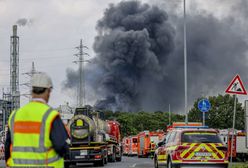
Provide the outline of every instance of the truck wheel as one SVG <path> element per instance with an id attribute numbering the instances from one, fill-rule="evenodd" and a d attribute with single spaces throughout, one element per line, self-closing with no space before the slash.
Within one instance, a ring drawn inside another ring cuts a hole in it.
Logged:
<path id="1" fill-rule="evenodd" d="M 104 165 L 104 157 L 103 159 L 94 163 L 94 166 L 97 167 L 103 167 Z"/>
<path id="2" fill-rule="evenodd" d="M 119 162 L 121 162 L 122 158 L 122 156 L 118 157 L 116 157 L 116 161 Z"/>
<path id="3" fill-rule="evenodd" d="M 111 162 L 116 162 L 116 154 L 115 151 L 111 157 Z"/>
<path id="4" fill-rule="evenodd" d="M 108 162 L 108 158 L 104 158 L 104 164 L 107 164 Z"/>
<path id="5" fill-rule="evenodd" d="M 101 160 L 100 160 L 98 165 L 101 167 L 105 166 L 104 165 L 104 161 L 105 163 L 104 158 Z"/>
<path id="6" fill-rule="evenodd" d="M 64 164 L 65 168 L 69 168 L 70 167 L 70 163 L 66 162 Z"/>

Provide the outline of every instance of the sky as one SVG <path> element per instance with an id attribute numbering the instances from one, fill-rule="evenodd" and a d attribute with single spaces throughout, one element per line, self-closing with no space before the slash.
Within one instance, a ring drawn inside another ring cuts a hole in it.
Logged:
<path id="1" fill-rule="evenodd" d="M 0 0 L 0 87 L 8 91 L 9 81 L 10 37 L 12 33 L 12 25 L 18 24 L 18 35 L 20 38 L 20 85 L 21 94 L 25 94 L 30 91 L 24 84 L 30 81 L 28 76 L 23 74 L 30 71 L 33 61 L 37 71 L 45 72 L 51 76 L 54 84 L 54 89 L 52 93 L 51 99 L 49 104 L 54 107 L 64 104 L 68 102 L 72 105 L 76 104 L 75 92 L 71 90 L 67 90 L 63 87 L 66 80 L 67 68 L 77 70 L 78 65 L 72 62 L 78 58 L 73 55 L 78 52 L 76 48 L 79 44 L 80 39 L 83 39 L 83 43 L 90 48 L 86 51 L 90 56 L 89 60 L 97 56 L 93 48 L 95 37 L 99 35 L 96 29 L 97 21 L 103 17 L 105 9 L 109 7 L 109 3 L 117 4 L 121 0 L 44 0 L 40 1 L 34 0 Z M 220 20 L 229 19 L 229 15 L 242 16 L 241 11 L 234 8 L 240 7 L 234 5 L 243 0 L 226 0 L 221 2 L 220 0 L 187 0 L 187 6 L 189 15 L 204 15 L 204 11 L 208 15 L 210 14 Z M 182 16 L 182 0 L 141 0 L 142 3 L 147 3 L 151 5 L 157 5 L 162 9 L 167 11 L 171 15 L 171 21 L 175 15 Z M 86 91 L 87 102 L 93 105 L 97 100 L 98 96 L 89 88 L 87 93 Z M 226 86 L 225 85 L 221 89 L 219 84 L 216 90 L 210 90 L 205 94 L 214 94 L 217 89 L 222 93 Z M 239 24 L 238 29 L 246 25 L 243 20 L 236 17 L 239 22 L 234 22 Z M 22 105 L 28 102 L 28 99 L 21 95 L 21 103 Z M 226 81 L 232 79 L 232 72 Z M 153 109 L 156 110 L 166 110 L 164 109 Z M 183 102 L 183 97 L 180 101 Z M 211 88 L 210 85 L 207 89 Z"/>

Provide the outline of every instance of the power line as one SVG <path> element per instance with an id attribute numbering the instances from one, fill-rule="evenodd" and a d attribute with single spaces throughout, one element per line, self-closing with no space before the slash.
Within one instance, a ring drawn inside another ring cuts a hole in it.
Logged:
<path id="1" fill-rule="evenodd" d="M 20 52 L 23 54 L 24 53 L 32 53 L 36 52 L 34 53 L 39 52 L 57 52 L 66 50 L 70 50 L 74 48 L 72 46 L 71 48 L 67 48 L 53 49 L 44 49 L 30 50 Z"/>

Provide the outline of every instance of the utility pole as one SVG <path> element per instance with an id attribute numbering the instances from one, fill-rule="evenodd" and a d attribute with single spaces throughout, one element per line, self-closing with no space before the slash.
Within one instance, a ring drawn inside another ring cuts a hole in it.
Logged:
<path id="1" fill-rule="evenodd" d="M 29 82 L 22 84 L 23 85 L 27 86 L 29 89 L 29 93 L 23 94 L 21 95 L 24 96 L 29 98 L 30 101 L 31 99 L 31 92 L 30 92 L 32 89 L 31 83 L 32 77 L 34 74 L 41 73 L 36 71 L 34 62 L 32 62 L 32 67 L 30 72 L 23 73 L 23 75 L 27 75 L 30 79 Z"/>
<path id="2" fill-rule="evenodd" d="M 185 89 L 185 122 L 187 126 L 188 123 L 188 99 L 187 84 L 187 41 L 186 36 L 187 38 L 186 33 L 186 0 L 184 0 L 184 81 L 185 85 L 184 83 Z"/>
<path id="3" fill-rule="evenodd" d="M 169 125 L 171 125 L 171 114 L 170 103 L 169 106 Z"/>
<path id="4" fill-rule="evenodd" d="M 75 48 L 79 50 L 80 51 L 76 54 L 73 54 L 78 57 L 78 60 L 76 61 L 74 61 L 74 63 L 78 63 L 79 65 L 79 81 L 78 102 L 78 106 L 80 107 L 84 107 L 82 106 L 86 105 L 86 101 L 85 96 L 86 98 L 85 89 L 85 77 L 84 66 L 84 62 L 91 62 L 87 60 L 85 60 L 84 56 L 87 55 L 89 56 L 89 54 L 85 52 L 84 53 L 84 49 L 88 49 L 88 47 L 84 45 L 83 46 L 82 38 L 80 41 L 80 45 L 77 47 Z"/>

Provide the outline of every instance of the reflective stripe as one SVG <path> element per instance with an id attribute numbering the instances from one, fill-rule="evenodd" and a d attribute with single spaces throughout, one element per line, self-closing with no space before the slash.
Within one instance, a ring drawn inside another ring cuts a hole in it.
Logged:
<path id="1" fill-rule="evenodd" d="M 40 148 L 34 147 L 12 147 L 12 151 L 17 152 L 31 152 L 40 153 L 47 152 L 49 148 L 41 147 Z"/>
<path id="2" fill-rule="evenodd" d="M 50 107 L 46 112 L 43 117 L 42 119 L 42 123 L 40 133 L 39 148 L 44 148 L 44 147 L 45 143 L 44 145 L 45 137 L 45 129 L 46 121 L 49 115 L 49 114 L 54 110 Z"/>
<path id="3" fill-rule="evenodd" d="M 13 146 L 13 141 L 14 133 L 13 129 L 14 125 L 14 121 L 16 113 L 16 111 L 13 111 L 13 114 L 11 119 L 10 126 L 12 128 L 9 129 L 11 134 L 11 143 Z"/>
<path id="4" fill-rule="evenodd" d="M 13 159 L 14 163 L 17 164 L 28 164 L 39 165 L 43 165 L 48 163 L 52 163 L 59 160 L 60 158 L 57 154 L 55 157 L 47 159 L 48 160 L 40 160 L 34 159 L 36 160 L 32 159 Z"/>

